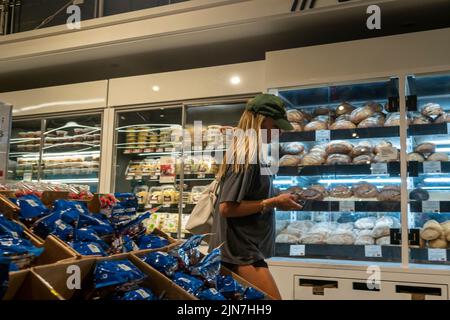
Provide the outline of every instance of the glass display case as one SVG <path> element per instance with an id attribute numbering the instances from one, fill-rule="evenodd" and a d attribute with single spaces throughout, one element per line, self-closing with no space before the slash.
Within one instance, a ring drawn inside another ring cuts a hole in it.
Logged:
<path id="1" fill-rule="evenodd" d="M 401 226 L 400 126 L 398 78 L 388 78 L 356 83 L 333 84 L 307 88 L 294 88 L 274 90 L 288 105 L 288 118 L 296 131 L 283 133 L 280 138 L 280 155 L 278 172 L 273 185 L 281 192 L 296 193 L 304 204 L 302 211 L 276 211 L 276 256 L 400 262 L 401 258 L 401 247 L 392 241 L 393 230 Z"/>
<path id="2" fill-rule="evenodd" d="M 10 152 L 9 181 L 39 181 L 60 184 L 71 184 L 89 186 L 91 192 L 96 192 L 99 184 L 101 139 L 102 116 L 98 113 L 81 115 L 67 115 L 42 119 L 20 120 L 14 120 L 12 126 L 12 135 Z"/>
<path id="3" fill-rule="evenodd" d="M 410 234 L 415 234 L 417 239 L 414 243 L 410 243 L 410 262 L 449 264 L 450 218 L 450 164 L 449 160 L 450 142 L 450 73 L 443 74 L 408 76 L 406 80 L 406 86 L 408 113 L 407 156 L 408 160 L 409 222 Z"/>

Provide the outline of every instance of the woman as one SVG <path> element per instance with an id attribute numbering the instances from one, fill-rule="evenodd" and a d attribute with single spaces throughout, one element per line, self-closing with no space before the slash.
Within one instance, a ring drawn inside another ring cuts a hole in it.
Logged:
<path id="1" fill-rule="evenodd" d="M 218 178 L 220 182 L 220 189 L 214 215 L 210 250 L 222 244 L 222 260 L 224 265 L 276 299 L 281 299 L 279 291 L 265 261 L 274 254 L 275 238 L 275 222 L 274 207 L 283 210 L 298 210 L 302 208 L 297 202 L 297 196 L 290 194 L 284 194 L 273 196 L 272 179 L 261 165 L 262 134 L 267 130 L 267 142 L 271 143 L 271 130 L 293 130 L 292 126 L 287 120 L 286 113 L 283 101 L 277 96 L 266 94 L 262 94 L 249 101 L 237 127 L 245 132 L 254 132 L 256 135 L 236 135 L 233 139 L 232 147 L 225 156 L 218 173 Z"/>

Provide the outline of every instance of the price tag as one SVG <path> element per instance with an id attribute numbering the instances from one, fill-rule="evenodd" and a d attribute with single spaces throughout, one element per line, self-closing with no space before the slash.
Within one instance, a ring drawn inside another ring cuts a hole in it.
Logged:
<path id="1" fill-rule="evenodd" d="M 365 248 L 365 257 L 373 257 L 378 258 L 382 257 L 382 251 L 381 246 L 377 245 L 366 245 Z"/>
<path id="2" fill-rule="evenodd" d="M 353 201 L 340 201 L 339 204 L 339 211 L 342 212 L 355 212 L 355 202 Z"/>
<path id="3" fill-rule="evenodd" d="M 170 208 L 170 204 L 163 204 L 163 206 L 161 207 L 166 208 Z"/>
<path id="4" fill-rule="evenodd" d="M 290 248 L 290 256 L 305 256 L 305 245 L 291 245 Z"/>
<path id="5" fill-rule="evenodd" d="M 446 262 L 447 260 L 447 250 L 445 249 L 428 249 L 428 259 L 429 261 Z"/>
<path id="6" fill-rule="evenodd" d="M 197 177 L 198 179 L 202 179 L 205 178 L 205 173 L 198 173 Z"/>
<path id="7" fill-rule="evenodd" d="M 388 168 L 387 163 L 375 163 L 371 164 L 371 171 L 373 175 L 383 175 L 388 174 Z"/>
<path id="8" fill-rule="evenodd" d="M 290 221 L 291 223 L 297 220 L 297 213 L 295 212 L 291 212 L 290 215 Z"/>
<path id="9" fill-rule="evenodd" d="M 319 131 L 315 131 L 315 137 L 317 142 L 329 142 L 330 140 L 330 130 L 317 130 Z"/>
<path id="10" fill-rule="evenodd" d="M 25 172 L 23 177 L 23 181 L 31 182 L 32 180 L 32 172 Z"/>
<path id="11" fill-rule="evenodd" d="M 423 162 L 423 169 L 424 173 L 429 173 L 427 174 L 434 173 L 440 173 L 442 172 L 441 167 L 441 162 L 437 161 L 427 161 Z"/>
<path id="12" fill-rule="evenodd" d="M 422 204 L 422 212 L 425 213 L 439 213 L 440 211 L 440 202 L 438 201 L 423 201 Z"/>
<path id="13" fill-rule="evenodd" d="M 379 159 L 380 157 L 381 162 L 386 162 L 397 161 L 398 159 L 398 149 L 395 147 L 382 147 L 378 155 Z"/>

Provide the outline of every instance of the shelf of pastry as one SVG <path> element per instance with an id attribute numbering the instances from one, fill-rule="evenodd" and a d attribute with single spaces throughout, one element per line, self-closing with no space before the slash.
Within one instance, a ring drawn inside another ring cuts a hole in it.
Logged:
<path id="1" fill-rule="evenodd" d="M 400 162 L 390 162 L 388 163 L 357 164 L 319 165 L 315 166 L 288 166 L 280 167 L 276 175 L 282 177 L 285 176 L 315 176 L 338 175 L 381 175 L 398 176 L 400 173 Z"/>
<path id="2" fill-rule="evenodd" d="M 399 126 L 392 126 L 390 127 L 383 127 L 380 131 L 380 127 L 362 128 L 326 130 L 295 132 L 286 132 L 281 135 L 280 142 L 295 142 L 299 141 L 310 142 L 320 142 L 337 140 L 356 139 L 369 139 L 376 138 L 399 137 Z"/>
<path id="3" fill-rule="evenodd" d="M 399 201 L 379 201 L 375 200 L 369 201 L 353 201 L 349 200 L 337 201 L 322 201 L 306 200 L 304 203 L 303 209 L 298 211 L 309 212 L 400 212 L 401 208 L 401 205 Z"/>

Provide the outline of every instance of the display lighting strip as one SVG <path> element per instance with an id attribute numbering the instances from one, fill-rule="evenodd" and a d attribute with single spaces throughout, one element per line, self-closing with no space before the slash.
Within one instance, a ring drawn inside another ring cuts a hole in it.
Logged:
<path id="1" fill-rule="evenodd" d="M 45 182 L 50 183 L 50 182 L 57 183 L 71 184 L 76 183 L 95 183 L 99 182 L 99 179 L 97 178 L 88 178 L 82 179 L 82 178 L 80 179 L 42 179 L 41 182 Z"/>
<path id="2" fill-rule="evenodd" d="M 74 152 L 58 153 L 48 153 L 43 155 L 43 159 L 52 158 L 62 158 L 66 157 L 83 156 L 87 156 L 100 155 L 100 151 L 83 151 L 85 152 L 80 152 L 72 153 Z M 27 158 L 31 160 L 37 160 L 39 159 L 39 155 L 38 153 L 35 153 L 31 154 L 25 154 L 21 157 L 26 158 Z"/>
<path id="3" fill-rule="evenodd" d="M 450 148 L 436 148 L 436 152 L 442 152 L 446 153 L 450 152 Z"/>
<path id="4" fill-rule="evenodd" d="M 423 187 L 420 189 L 433 190 L 450 190 L 450 186 L 436 186 L 432 187 Z"/>
<path id="5" fill-rule="evenodd" d="M 364 179 L 360 178 L 362 179 L 323 179 L 318 181 L 318 183 L 323 184 L 347 183 L 359 183 L 363 182 L 372 183 L 401 183 L 401 178 L 389 178 L 369 179 Z"/>
<path id="6" fill-rule="evenodd" d="M 450 178 L 446 178 L 442 177 L 443 178 L 426 178 L 425 177 L 424 182 L 429 183 L 450 183 Z"/>

